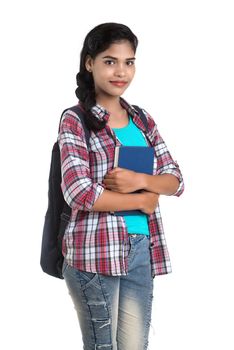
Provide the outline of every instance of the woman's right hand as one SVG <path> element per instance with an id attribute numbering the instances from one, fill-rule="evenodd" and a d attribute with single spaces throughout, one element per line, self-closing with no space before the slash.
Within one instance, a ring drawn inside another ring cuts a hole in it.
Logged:
<path id="1" fill-rule="evenodd" d="M 149 215 L 153 213 L 155 210 L 158 204 L 159 196 L 160 195 L 152 192 L 144 191 L 143 191 L 141 192 L 142 198 L 142 206 L 140 209 L 142 212 Z"/>

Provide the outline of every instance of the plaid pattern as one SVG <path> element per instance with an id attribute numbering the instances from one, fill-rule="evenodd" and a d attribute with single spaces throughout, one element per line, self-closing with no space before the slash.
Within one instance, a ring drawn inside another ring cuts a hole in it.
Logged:
<path id="1" fill-rule="evenodd" d="M 128 254 L 129 246 L 127 228 L 123 216 L 116 216 L 109 212 L 103 212 L 91 211 L 95 202 L 104 190 L 105 186 L 102 182 L 105 175 L 113 167 L 115 146 L 120 144 L 113 131 L 108 125 L 100 131 L 91 131 L 89 150 L 86 144 L 84 131 L 78 116 L 74 112 L 67 110 L 62 118 L 58 139 L 61 155 L 62 179 L 61 187 L 66 201 L 72 209 L 72 214 L 65 233 L 63 243 L 63 253 L 69 265 L 82 270 L 109 275 L 126 275 L 128 271 Z M 142 132 L 149 146 L 155 147 L 154 175 L 167 173 L 175 175 L 179 179 L 180 185 L 174 196 L 180 196 L 184 189 L 183 179 L 178 165 L 172 158 L 165 144 L 158 131 L 156 123 L 148 113 L 143 110 L 147 118 L 149 127 L 147 134 L 138 112 L 121 97 L 120 102 L 132 117 L 135 124 Z M 164 234 L 159 205 L 154 212 L 148 216 L 148 222 L 150 234 L 150 248 L 152 272 L 152 277 L 171 272 L 171 265 Z M 97 104 L 92 110 L 95 117 L 101 120 L 108 120 L 109 116 L 108 112 Z"/>

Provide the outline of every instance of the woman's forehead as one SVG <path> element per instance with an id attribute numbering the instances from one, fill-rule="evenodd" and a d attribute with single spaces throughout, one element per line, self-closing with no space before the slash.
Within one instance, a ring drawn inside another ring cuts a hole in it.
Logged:
<path id="1" fill-rule="evenodd" d="M 112 43 L 109 48 L 99 54 L 98 56 L 102 57 L 109 56 L 119 58 L 125 57 L 126 58 L 131 58 L 135 56 L 134 51 L 129 41 L 120 41 L 122 42 Z"/>

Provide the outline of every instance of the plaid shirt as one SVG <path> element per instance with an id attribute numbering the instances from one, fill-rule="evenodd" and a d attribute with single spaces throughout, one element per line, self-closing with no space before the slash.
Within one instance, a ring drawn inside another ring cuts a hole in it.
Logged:
<path id="1" fill-rule="evenodd" d="M 109 170 L 113 168 L 115 146 L 121 145 L 113 130 L 107 125 L 101 131 L 91 131 L 89 149 L 87 146 L 84 131 L 79 117 L 74 112 L 67 110 L 62 117 L 58 139 L 61 155 L 62 180 L 61 187 L 66 201 L 72 209 L 71 217 L 66 229 L 63 241 L 63 253 L 69 265 L 81 270 L 109 275 L 126 275 L 128 271 L 128 258 L 129 244 L 127 228 L 123 217 L 115 215 L 109 211 L 103 212 L 91 211 L 95 202 L 103 192 L 105 188 L 103 181 L 104 177 Z M 121 97 L 120 103 L 132 117 L 135 124 L 142 132 L 149 146 L 153 146 L 155 150 L 153 175 L 166 174 L 174 174 L 179 180 L 180 185 L 174 195 L 179 196 L 184 190 L 183 179 L 178 165 L 172 158 L 165 144 L 158 131 L 156 123 L 148 113 L 143 110 L 148 120 L 148 130 L 147 134 L 144 125 L 137 111 Z M 171 265 L 165 239 L 159 205 L 154 212 L 148 216 L 148 222 L 150 234 L 150 248 L 152 277 L 171 272 Z M 98 104 L 92 108 L 93 115 L 98 119 L 108 121 L 109 115 L 107 111 Z"/>

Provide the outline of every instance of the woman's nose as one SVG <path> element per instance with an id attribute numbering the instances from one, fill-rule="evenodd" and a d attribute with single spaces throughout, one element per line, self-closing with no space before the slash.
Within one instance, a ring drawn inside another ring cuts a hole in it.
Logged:
<path id="1" fill-rule="evenodd" d="M 117 66 L 116 65 L 115 75 L 120 77 L 124 77 L 126 74 L 124 66 L 121 64 Z"/>

